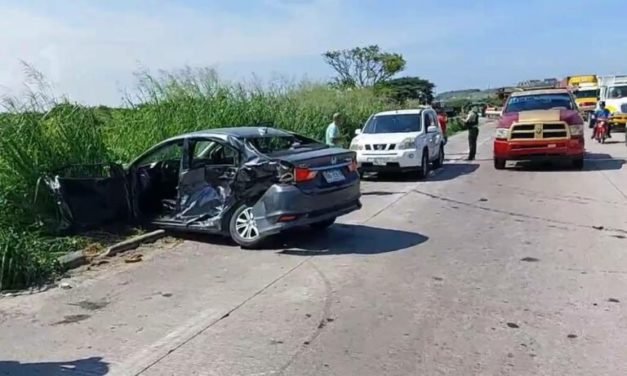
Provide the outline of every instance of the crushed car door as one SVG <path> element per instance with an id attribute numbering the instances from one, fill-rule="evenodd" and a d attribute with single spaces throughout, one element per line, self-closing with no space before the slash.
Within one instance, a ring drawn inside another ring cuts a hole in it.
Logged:
<path id="1" fill-rule="evenodd" d="M 55 202 L 57 211 L 57 230 L 62 231 L 80 230 L 131 219 L 131 208 L 129 186 L 126 172 L 120 164 L 110 164 L 72 165 L 64 167 L 58 170 L 51 176 L 44 176 L 42 180 L 50 191 Z"/>
<path id="2" fill-rule="evenodd" d="M 240 160 L 240 155 L 239 151 L 227 143 L 221 140 L 205 138 L 199 138 L 189 140 L 188 151 L 191 158 L 185 160 L 190 165 L 183 165 L 178 188 L 178 212 L 175 219 L 185 226 L 199 226 L 208 231 L 219 230 L 222 214 L 229 208 L 233 198 L 233 183 L 238 171 Z"/>

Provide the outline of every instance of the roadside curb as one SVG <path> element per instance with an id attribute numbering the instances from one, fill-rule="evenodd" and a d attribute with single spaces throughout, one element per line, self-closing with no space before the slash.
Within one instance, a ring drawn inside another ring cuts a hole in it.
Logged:
<path id="1" fill-rule="evenodd" d="M 165 230 L 160 229 L 149 233 L 143 234 L 121 242 L 109 247 L 103 254 L 97 258 L 106 257 L 111 257 L 123 252 L 139 247 L 142 243 L 146 243 L 153 242 L 165 236 L 166 233 Z"/>
<path id="2" fill-rule="evenodd" d="M 108 247 L 106 251 L 95 258 L 111 257 L 123 252 L 139 247 L 141 244 L 153 242 L 165 236 L 165 230 L 157 230 L 152 232 L 140 235 L 123 241 Z M 74 269 L 89 263 L 90 259 L 85 255 L 83 250 L 79 250 L 59 257 L 57 259 L 63 271 Z"/>

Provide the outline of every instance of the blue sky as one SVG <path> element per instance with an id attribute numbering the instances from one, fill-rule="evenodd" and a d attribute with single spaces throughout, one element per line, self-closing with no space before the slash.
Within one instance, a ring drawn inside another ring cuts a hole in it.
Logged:
<path id="1" fill-rule="evenodd" d="M 0 90 L 0 94 L 20 94 L 24 80 L 20 60 L 31 63 L 51 81 L 57 92 L 67 94 L 71 99 L 91 104 L 119 104 L 123 89 L 133 88 L 133 73 L 141 67 L 153 70 L 214 66 L 223 78 L 233 80 L 250 78 L 252 73 L 267 79 L 277 76 L 326 80 L 334 73 L 323 63 L 320 54 L 326 50 L 378 44 L 385 50 L 402 53 L 407 61 L 406 75 L 417 75 L 434 81 L 439 91 L 474 87 L 483 88 L 509 84 L 532 78 L 558 77 L 581 73 L 627 73 L 627 30 L 624 25 L 627 0 L 578 1 L 574 0 L 526 1 L 500 0 L 379 1 L 371 0 L 219 0 L 148 1 L 116 0 L 100 1 L 78 0 L 32 0 L 12 1 L 0 0 Z"/>

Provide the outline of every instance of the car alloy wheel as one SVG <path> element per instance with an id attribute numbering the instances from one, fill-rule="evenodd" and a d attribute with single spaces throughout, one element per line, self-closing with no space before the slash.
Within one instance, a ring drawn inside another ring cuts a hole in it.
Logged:
<path id="1" fill-rule="evenodd" d="M 428 156 L 426 152 L 423 152 L 422 159 L 422 164 L 419 171 L 419 178 L 422 179 L 426 179 L 429 173 L 429 161 Z"/>
<path id="2" fill-rule="evenodd" d="M 252 207 L 248 207 L 241 211 L 236 218 L 235 225 L 235 229 L 240 238 L 244 239 L 246 241 L 253 241 L 259 237 L 259 231 L 254 216 L 252 212 Z"/>

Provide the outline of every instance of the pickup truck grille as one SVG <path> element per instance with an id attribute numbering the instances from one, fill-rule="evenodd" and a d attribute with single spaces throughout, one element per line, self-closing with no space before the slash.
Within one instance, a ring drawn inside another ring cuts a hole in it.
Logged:
<path id="1" fill-rule="evenodd" d="M 564 139 L 568 138 L 568 132 L 567 125 L 563 123 L 547 123 L 543 124 L 514 124 L 511 129 L 510 139 L 515 140 L 531 140 L 554 139 Z"/>
<path id="2" fill-rule="evenodd" d="M 365 147 L 366 150 L 385 151 L 386 150 L 395 150 L 396 144 L 366 144 Z"/>

